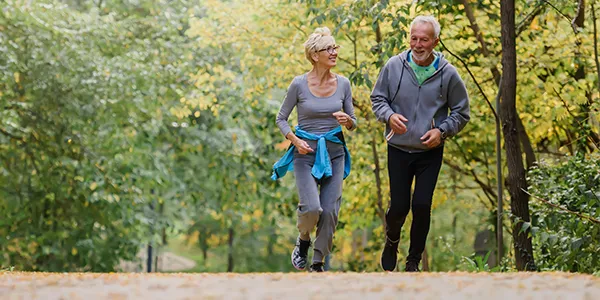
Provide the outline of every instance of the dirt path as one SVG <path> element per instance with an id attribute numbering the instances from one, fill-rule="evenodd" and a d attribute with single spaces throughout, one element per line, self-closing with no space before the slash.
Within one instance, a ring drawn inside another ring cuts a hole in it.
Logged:
<path id="1" fill-rule="evenodd" d="M 507 273 L 503 274 L 437 273 L 423 273 L 414 275 L 405 273 L 326 273 L 322 274 L 306 273 L 201 274 L 166 274 L 120 273 L 107 274 L 55 273 L 31 273 L 8 272 L 0 274 L 0 299 L 166 299 L 170 300 L 179 299 L 345 299 L 482 299 L 486 300 L 499 299 L 600 299 L 600 278 L 584 275 L 560 273 Z"/>

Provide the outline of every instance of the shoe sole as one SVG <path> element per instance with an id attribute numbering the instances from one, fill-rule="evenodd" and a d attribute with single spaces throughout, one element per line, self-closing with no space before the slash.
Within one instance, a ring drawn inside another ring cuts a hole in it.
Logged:
<path id="1" fill-rule="evenodd" d="M 390 270 L 386 270 L 383 266 L 380 260 L 380 265 L 381 269 L 385 272 L 394 272 L 396 268 L 395 266 L 394 269 Z"/>
<path id="2" fill-rule="evenodd" d="M 306 267 L 302 268 L 299 267 L 295 265 L 293 257 L 294 253 L 293 250 L 291 255 L 292 256 L 290 256 L 293 267 L 297 270 L 302 271 L 306 269 Z"/>

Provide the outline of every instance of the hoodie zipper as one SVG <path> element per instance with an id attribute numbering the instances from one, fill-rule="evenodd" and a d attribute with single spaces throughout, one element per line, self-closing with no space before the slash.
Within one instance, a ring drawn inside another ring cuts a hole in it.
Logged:
<path id="1" fill-rule="evenodd" d="M 404 67 L 406 67 L 410 69 L 412 76 L 414 81 L 417 82 L 418 88 L 418 93 L 417 97 L 416 104 L 413 116 L 413 120 L 416 120 L 416 117 L 418 109 L 420 102 L 420 96 L 422 85 L 433 79 L 437 74 L 443 70 L 447 64 L 448 63 L 445 63 L 438 68 L 434 73 L 421 84 L 418 84 L 418 81 L 414 72 L 410 66 L 410 65 L 406 66 L 405 64 L 408 64 L 406 59 L 404 58 L 402 62 Z M 412 131 L 409 131 L 408 140 L 410 141 L 412 138 Z M 435 113 L 434 116 L 435 118 Z"/>

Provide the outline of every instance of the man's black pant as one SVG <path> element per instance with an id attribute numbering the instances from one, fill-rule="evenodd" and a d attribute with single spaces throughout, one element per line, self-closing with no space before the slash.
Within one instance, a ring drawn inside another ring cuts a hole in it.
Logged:
<path id="1" fill-rule="evenodd" d="M 430 226 L 430 222 L 432 199 L 442 162 L 443 146 L 419 153 L 409 153 L 388 145 L 388 167 L 391 199 L 386 215 L 386 231 L 388 239 L 395 241 L 400 239 L 400 232 L 411 207 L 411 188 L 415 179 L 415 186 L 412 198 L 412 211 L 413 217 L 410 235 L 410 246 L 407 261 L 420 262 L 422 253 L 425 249 L 425 245 Z"/>

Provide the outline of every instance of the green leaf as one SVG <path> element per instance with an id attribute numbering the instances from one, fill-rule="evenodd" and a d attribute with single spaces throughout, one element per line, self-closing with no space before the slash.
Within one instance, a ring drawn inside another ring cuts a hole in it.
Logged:
<path id="1" fill-rule="evenodd" d="M 519 234 L 526 232 L 531 226 L 531 223 L 529 222 L 523 222 L 521 227 L 519 231 Z"/>
<path id="2" fill-rule="evenodd" d="M 584 239 L 583 238 L 579 238 L 571 242 L 571 248 L 575 251 L 579 250 L 579 249 L 583 244 L 584 243 Z"/>

